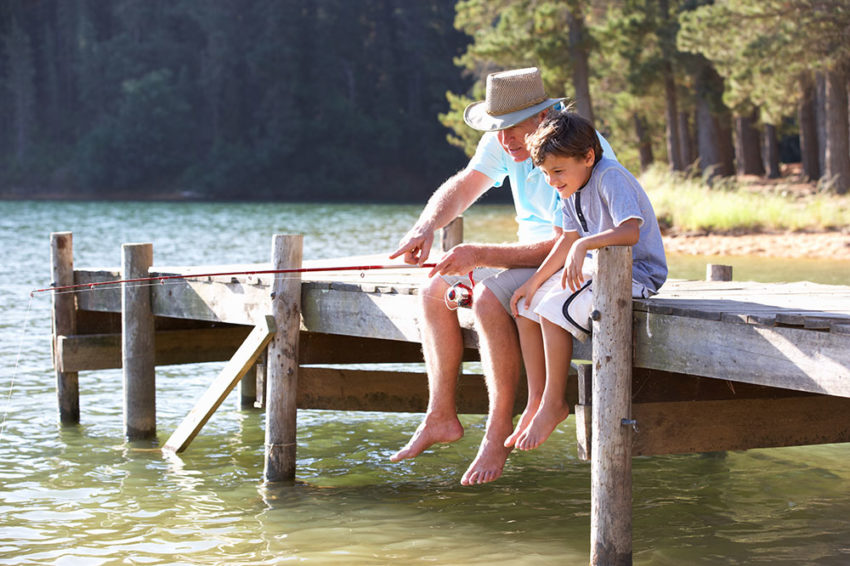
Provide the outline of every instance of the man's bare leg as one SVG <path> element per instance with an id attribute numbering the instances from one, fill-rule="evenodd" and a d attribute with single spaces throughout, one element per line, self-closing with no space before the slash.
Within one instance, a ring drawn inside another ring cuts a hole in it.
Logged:
<path id="1" fill-rule="evenodd" d="M 527 378 L 528 388 L 527 404 L 519 418 L 513 432 L 504 443 L 506 447 L 513 447 L 521 433 L 526 429 L 537 411 L 543 394 L 546 381 L 546 373 L 543 338 L 540 324 L 520 315 L 516 320 L 521 350 Z"/>
<path id="2" fill-rule="evenodd" d="M 513 410 L 521 363 L 519 345 L 515 324 L 513 319 L 490 290 L 482 285 L 475 288 L 473 307 L 479 340 L 479 349 L 488 390 L 489 410 L 485 433 L 476 457 L 462 477 L 461 484 L 468 485 L 487 483 L 499 478 L 511 449 L 503 444 L 512 431 Z"/>
<path id="3" fill-rule="evenodd" d="M 569 405 L 566 401 L 566 387 L 572 352 L 572 336 L 565 330 L 559 326 L 545 319 L 541 319 L 541 323 L 546 362 L 546 383 L 541 403 L 530 424 L 520 436 L 516 443 L 516 447 L 521 450 L 531 450 L 541 445 L 551 434 L 559 423 L 566 419 L 570 412 Z"/>
<path id="4" fill-rule="evenodd" d="M 420 304 L 422 316 L 421 336 L 429 389 L 429 401 L 425 417 L 406 445 L 389 458 L 393 462 L 416 457 L 435 443 L 453 442 L 461 438 L 464 432 L 456 412 L 456 386 L 463 354 L 463 340 L 456 312 L 447 308 L 444 301 L 444 295 L 449 286 L 440 276 L 432 278 L 420 292 Z"/>

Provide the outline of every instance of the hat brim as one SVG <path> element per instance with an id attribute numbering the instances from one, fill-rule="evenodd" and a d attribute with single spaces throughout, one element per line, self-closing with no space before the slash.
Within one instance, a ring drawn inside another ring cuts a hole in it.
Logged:
<path id="1" fill-rule="evenodd" d="M 464 120 L 469 127 L 481 131 L 497 131 L 512 127 L 540 112 L 549 108 L 565 100 L 565 98 L 551 98 L 540 103 L 524 109 L 509 113 L 496 116 L 487 114 L 484 101 L 472 103 L 464 110 Z"/>

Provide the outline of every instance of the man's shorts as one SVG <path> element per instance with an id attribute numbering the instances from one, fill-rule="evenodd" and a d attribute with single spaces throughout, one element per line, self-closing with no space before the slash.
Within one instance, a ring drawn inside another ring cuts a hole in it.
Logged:
<path id="1" fill-rule="evenodd" d="M 590 317 L 593 307 L 593 272 L 584 271 L 584 283 L 577 291 L 561 287 L 562 269 L 542 284 L 534 296 L 529 307 L 525 307 L 525 298 L 521 299 L 517 306 L 519 315 L 539 323 L 541 317 L 554 323 L 563 328 L 580 341 L 584 342 L 590 335 L 592 327 Z M 632 280 L 632 297 L 645 298 L 652 294 L 644 285 Z"/>
<path id="2" fill-rule="evenodd" d="M 530 278 L 537 269 L 531 268 L 503 269 L 498 268 L 476 268 L 472 273 L 475 285 L 482 284 L 494 294 L 508 313 L 510 313 L 510 299 L 515 291 Z M 469 276 L 442 276 L 443 280 L 452 285 L 459 282 L 470 286 Z"/>

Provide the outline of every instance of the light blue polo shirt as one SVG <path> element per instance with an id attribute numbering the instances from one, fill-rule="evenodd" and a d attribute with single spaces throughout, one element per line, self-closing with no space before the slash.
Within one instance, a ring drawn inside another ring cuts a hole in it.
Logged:
<path id="1" fill-rule="evenodd" d="M 506 176 L 510 179 L 510 185 L 515 206 L 518 226 L 518 241 L 523 242 L 532 242 L 546 240 L 553 237 L 553 225 L 561 227 L 563 220 L 560 198 L 555 190 L 545 182 L 545 177 L 539 169 L 533 165 L 530 158 L 522 162 L 515 162 L 499 143 L 496 132 L 487 132 L 482 137 L 467 167 L 480 172 L 493 180 L 493 186 L 501 187 Z M 616 159 L 615 155 L 607 141 L 597 131 L 602 147 L 604 157 Z"/>

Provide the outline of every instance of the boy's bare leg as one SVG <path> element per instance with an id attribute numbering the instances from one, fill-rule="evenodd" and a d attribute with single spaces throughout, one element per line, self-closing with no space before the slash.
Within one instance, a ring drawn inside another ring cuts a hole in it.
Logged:
<path id="1" fill-rule="evenodd" d="M 449 285 L 439 276 L 433 278 L 420 292 L 420 303 L 422 315 L 421 335 L 429 389 L 429 400 L 425 417 L 406 445 L 389 458 L 393 462 L 416 457 L 435 443 L 449 443 L 459 439 L 464 435 L 463 427 L 457 416 L 456 405 L 456 386 L 463 353 L 463 340 L 456 312 L 447 308 L 444 301 L 444 295 Z"/>
<path id="2" fill-rule="evenodd" d="M 545 367 L 544 346 L 540 324 L 522 316 L 517 316 L 516 321 L 520 345 L 528 383 L 528 392 L 527 403 L 512 433 L 505 441 L 505 447 L 513 447 L 520 435 L 527 427 L 538 409 L 543 393 L 545 385 Z"/>
<path id="3" fill-rule="evenodd" d="M 569 366 L 572 354 L 572 336 L 565 330 L 559 326 L 541 317 L 541 325 L 544 345 L 546 364 L 546 383 L 542 400 L 537 412 L 526 429 L 520 436 L 516 443 L 516 447 L 521 450 L 531 450 L 541 445 L 551 434 L 559 423 L 566 419 L 570 412 L 570 408 L 566 400 L 566 388 Z"/>
<path id="4" fill-rule="evenodd" d="M 511 449 L 503 446 L 512 429 L 513 410 L 521 362 L 516 326 L 511 316 L 489 289 L 481 285 L 476 288 L 473 306 L 482 364 L 488 389 L 489 410 L 485 433 L 476 457 L 464 474 L 461 481 L 463 485 L 483 484 L 499 478 Z"/>

